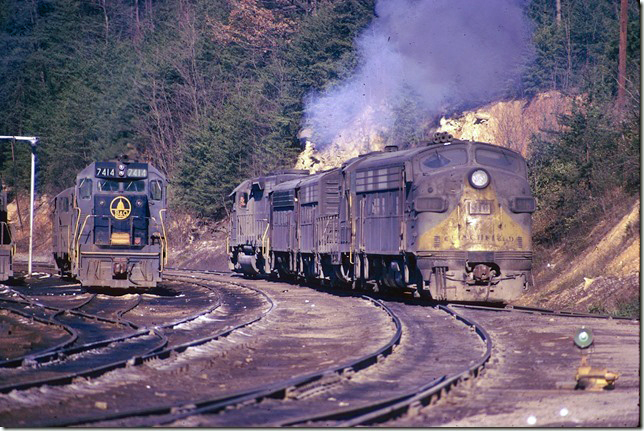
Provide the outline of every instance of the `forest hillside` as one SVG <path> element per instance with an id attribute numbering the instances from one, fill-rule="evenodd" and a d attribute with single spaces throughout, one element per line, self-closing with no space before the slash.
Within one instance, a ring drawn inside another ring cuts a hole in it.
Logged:
<path id="1" fill-rule="evenodd" d="M 641 75 L 640 5 L 633 0 L 489 0 L 469 4 L 467 8 L 446 0 L 389 2 L 377 0 L 0 0 L 0 135 L 39 135 L 37 178 L 38 209 L 46 213 L 48 199 L 71 185 L 77 172 L 92 161 L 112 158 L 124 153 L 135 159 L 149 160 L 170 177 L 171 211 L 175 224 L 172 241 L 178 249 L 206 237 L 219 251 L 229 204 L 226 197 L 241 179 L 304 163 L 302 158 L 333 152 L 337 163 L 348 149 L 368 150 L 393 143 L 407 149 L 441 129 L 465 138 L 489 140 L 521 151 L 528 160 L 531 184 L 539 205 L 533 223 L 538 266 L 552 256 L 576 256 L 639 208 Z M 23 143 L 0 145 L 0 174 L 12 202 L 27 195 L 30 150 Z M 639 222 L 624 223 L 629 238 L 639 236 Z M 594 278 L 610 271 L 599 268 L 589 275 L 580 275 L 567 285 L 578 285 L 579 277 Z M 225 258 L 219 255 L 204 260 L 221 264 Z M 45 223 L 49 216 L 37 213 L 36 219 Z"/>

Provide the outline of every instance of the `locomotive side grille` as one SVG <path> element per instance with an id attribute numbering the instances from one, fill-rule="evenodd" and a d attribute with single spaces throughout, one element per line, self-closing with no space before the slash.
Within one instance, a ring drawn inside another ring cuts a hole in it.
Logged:
<path id="1" fill-rule="evenodd" d="M 333 215 L 337 213 L 340 199 L 339 186 L 339 181 L 330 181 L 325 184 L 324 189 L 324 196 L 325 204 L 324 215 Z"/>
<path id="2" fill-rule="evenodd" d="M 318 185 L 319 184 L 315 183 L 310 185 L 302 187 L 300 194 L 300 197 L 302 204 L 316 202 L 319 200 Z"/>
<path id="3" fill-rule="evenodd" d="M 402 174 L 402 169 L 399 165 L 394 167 L 374 169 L 361 171 L 356 171 L 356 192 L 365 192 L 381 190 L 395 189 L 401 186 L 400 185 Z"/>
<path id="4" fill-rule="evenodd" d="M 273 195 L 273 204 L 275 208 L 279 208 L 290 207 L 294 206 L 295 199 L 294 198 L 294 190 L 286 190 L 284 191 L 275 191 Z"/>
<path id="5" fill-rule="evenodd" d="M 434 236 L 434 247 L 437 249 L 439 249 L 441 245 L 441 241 L 440 236 Z"/>

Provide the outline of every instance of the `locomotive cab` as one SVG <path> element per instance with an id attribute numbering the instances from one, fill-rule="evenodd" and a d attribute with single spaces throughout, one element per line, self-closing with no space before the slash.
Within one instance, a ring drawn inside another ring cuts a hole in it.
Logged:
<path id="1" fill-rule="evenodd" d="M 415 256 L 417 270 L 422 274 L 423 286 L 435 299 L 443 300 L 495 302 L 516 299 L 531 283 L 531 214 L 536 208 L 527 180 L 527 170 L 524 158 L 509 149 L 477 142 L 455 141 L 449 144 L 431 146 L 414 160 L 414 179 L 410 199 L 409 248 Z"/>

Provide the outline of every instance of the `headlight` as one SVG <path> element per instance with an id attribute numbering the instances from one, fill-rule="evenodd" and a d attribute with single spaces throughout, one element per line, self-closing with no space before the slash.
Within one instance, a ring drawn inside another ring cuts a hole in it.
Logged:
<path id="1" fill-rule="evenodd" d="M 488 186 L 490 181 L 490 177 L 486 171 L 482 169 L 476 169 L 470 173 L 469 179 L 471 186 L 478 189 L 482 189 Z"/>

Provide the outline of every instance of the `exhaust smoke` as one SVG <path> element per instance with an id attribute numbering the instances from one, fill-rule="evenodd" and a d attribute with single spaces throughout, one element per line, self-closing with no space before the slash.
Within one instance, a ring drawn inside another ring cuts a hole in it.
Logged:
<path id="1" fill-rule="evenodd" d="M 305 128 L 310 130 L 310 147 L 314 142 L 317 158 L 328 165 L 335 165 L 348 157 L 394 144 L 405 147 L 401 131 L 419 134 L 441 115 L 477 106 L 499 98 L 519 76 L 523 65 L 530 54 L 530 28 L 524 13 L 524 0 L 379 0 L 376 5 L 376 16 L 370 25 L 356 40 L 359 64 L 352 77 L 329 88 L 321 94 L 310 94 L 305 103 Z"/>

